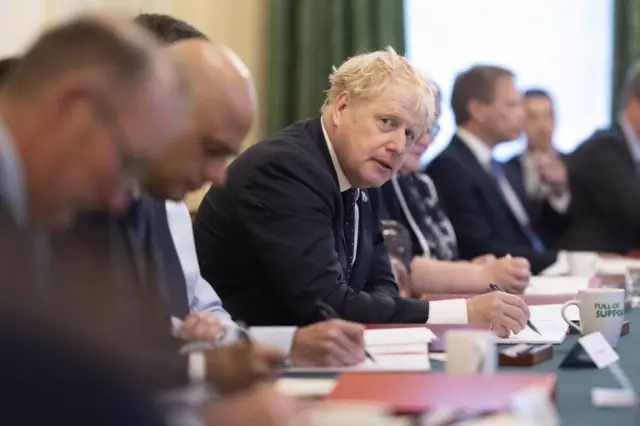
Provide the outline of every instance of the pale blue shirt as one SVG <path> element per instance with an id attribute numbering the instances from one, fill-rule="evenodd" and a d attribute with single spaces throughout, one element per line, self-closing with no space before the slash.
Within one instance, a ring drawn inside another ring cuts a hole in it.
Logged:
<path id="1" fill-rule="evenodd" d="M 223 308 L 221 300 L 209 283 L 201 276 L 195 246 L 191 218 L 188 208 L 184 202 L 166 201 L 166 208 L 169 227 L 172 237 L 185 277 L 188 300 L 190 311 L 210 311 L 227 325 L 235 325 L 229 313 Z"/>

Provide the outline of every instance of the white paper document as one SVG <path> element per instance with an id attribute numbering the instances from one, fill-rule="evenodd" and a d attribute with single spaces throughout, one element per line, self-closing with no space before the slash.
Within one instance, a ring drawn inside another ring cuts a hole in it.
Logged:
<path id="1" fill-rule="evenodd" d="M 337 380 L 335 379 L 298 378 L 291 378 L 285 377 L 277 380 L 275 384 L 277 392 L 290 396 L 305 398 L 323 397 L 329 394 L 335 387 Z"/>
<path id="2" fill-rule="evenodd" d="M 622 275 L 626 274 L 628 268 L 640 268 L 640 260 L 636 259 L 626 258 L 600 258 L 598 264 L 597 272 L 601 275 Z"/>
<path id="3" fill-rule="evenodd" d="M 534 276 L 536 277 L 531 277 L 529 285 L 525 291 L 525 295 L 545 295 L 568 294 L 577 294 L 578 291 L 589 288 L 591 277 L 573 277 L 575 276 L 561 277 Z"/>
<path id="4" fill-rule="evenodd" d="M 375 362 L 367 358 L 364 363 L 356 366 L 339 368 L 292 368 L 291 371 L 300 372 L 311 372 L 334 371 L 342 372 L 363 371 L 429 371 L 430 367 L 428 344 L 436 338 L 432 331 L 423 326 L 413 328 L 391 328 L 366 330 L 364 336 L 366 350 L 374 357 Z"/>
<path id="5" fill-rule="evenodd" d="M 432 331 L 425 327 L 412 327 L 410 328 L 395 328 L 373 329 L 366 330 L 364 336 L 366 348 L 371 348 L 377 346 L 403 345 L 408 344 L 428 344 L 437 338 Z"/>
<path id="6" fill-rule="evenodd" d="M 497 343 L 504 344 L 518 344 L 522 343 L 533 344 L 560 344 L 565 340 L 568 329 L 568 325 L 563 319 L 560 312 L 563 305 L 544 305 L 530 306 L 530 320 L 533 325 L 537 327 L 541 334 L 539 334 L 527 327 L 516 335 L 512 335 L 508 338 L 497 339 Z M 578 309 L 568 308 L 567 315 L 570 320 L 575 320 L 579 319 Z"/>

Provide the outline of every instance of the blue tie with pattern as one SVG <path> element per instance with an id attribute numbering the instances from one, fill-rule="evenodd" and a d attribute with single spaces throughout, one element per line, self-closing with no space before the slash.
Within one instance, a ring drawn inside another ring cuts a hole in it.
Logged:
<path id="1" fill-rule="evenodd" d="M 532 229 L 528 218 L 520 218 L 516 211 L 515 206 L 512 206 L 507 195 L 504 190 L 505 186 L 511 186 L 504 172 L 503 164 L 493 159 L 491 163 L 492 175 L 496 182 L 501 195 L 506 204 L 511 211 L 519 225 L 521 230 L 530 242 L 532 248 L 537 252 L 542 252 L 546 250 L 545 246 L 538 234 Z M 522 212 L 526 215 L 526 211 L 522 205 L 521 208 Z M 520 202 L 516 195 L 516 198 L 512 202 Z"/>

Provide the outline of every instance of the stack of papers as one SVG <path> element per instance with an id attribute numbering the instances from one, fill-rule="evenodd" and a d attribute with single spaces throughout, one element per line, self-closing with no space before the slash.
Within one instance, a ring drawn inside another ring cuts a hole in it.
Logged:
<path id="1" fill-rule="evenodd" d="M 365 331 L 365 346 L 375 359 L 375 363 L 368 359 L 360 368 L 369 369 L 387 369 L 397 371 L 424 371 L 430 369 L 428 344 L 437 338 L 433 332 L 425 327 L 414 327 L 412 328 L 393 328 L 369 330 Z"/>
<path id="2" fill-rule="evenodd" d="M 428 346 L 430 342 L 436 339 L 435 333 L 425 327 L 412 327 L 410 328 L 390 328 L 366 330 L 364 338 L 367 351 L 373 356 L 375 362 L 367 358 L 364 363 L 356 366 L 336 368 L 293 368 L 289 371 L 298 372 L 316 372 L 331 371 L 342 372 L 347 371 L 351 372 L 356 371 L 426 371 L 430 370 Z"/>
<path id="3" fill-rule="evenodd" d="M 575 276 L 565 277 L 535 276 L 530 278 L 530 283 L 525 292 L 526 295 L 545 295 L 568 294 L 577 294 L 578 291 L 589 288 L 591 277 L 579 277 Z"/>
<path id="4" fill-rule="evenodd" d="M 497 343 L 506 344 L 518 344 L 522 343 L 533 344 L 560 344 L 565 340 L 568 329 L 568 325 L 561 316 L 561 311 L 562 305 L 544 305 L 530 306 L 529 309 L 531 314 L 530 321 L 537 327 L 541 334 L 539 334 L 527 327 L 516 335 L 513 334 L 508 338 L 497 339 Z M 568 307 L 567 312 L 568 320 L 579 320 L 578 307 Z"/>

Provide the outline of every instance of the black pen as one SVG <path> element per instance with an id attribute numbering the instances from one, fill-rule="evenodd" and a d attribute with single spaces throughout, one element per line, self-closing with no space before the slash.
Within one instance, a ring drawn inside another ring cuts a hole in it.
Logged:
<path id="1" fill-rule="evenodd" d="M 340 317 L 336 311 L 329 305 L 319 300 L 316 302 L 319 310 L 322 316 L 326 319 L 340 319 Z M 367 358 L 371 361 L 375 363 L 376 362 L 373 356 L 365 348 L 365 354 Z"/>
<path id="2" fill-rule="evenodd" d="M 492 283 L 488 285 L 492 291 L 497 291 L 504 292 L 506 291 L 496 284 Z M 541 334 L 537 328 L 533 325 L 529 319 L 527 321 L 527 326 L 535 332 L 540 335 L 542 335 Z"/>

